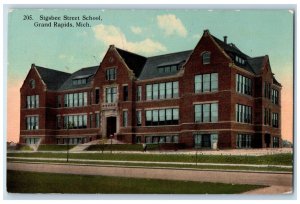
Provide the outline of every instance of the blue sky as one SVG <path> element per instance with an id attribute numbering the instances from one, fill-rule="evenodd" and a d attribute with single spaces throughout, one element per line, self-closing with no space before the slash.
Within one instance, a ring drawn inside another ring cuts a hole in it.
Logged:
<path id="1" fill-rule="evenodd" d="M 16 9 L 9 12 L 8 21 L 8 88 L 15 87 L 19 90 L 21 83 L 25 78 L 32 63 L 42 66 L 68 72 L 72 72 L 84 67 L 98 65 L 107 50 L 109 44 L 114 44 L 118 47 L 127 50 L 146 56 L 150 56 L 179 51 L 193 49 L 199 40 L 204 29 L 209 29 L 211 34 L 222 40 L 224 35 L 228 36 L 228 41 L 233 43 L 249 56 L 259 56 L 269 54 L 271 66 L 276 78 L 283 84 L 282 94 L 290 104 L 293 98 L 293 35 L 293 12 L 288 10 L 167 10 L 106 10 L 96 9 L 92 10 L 82 9 L 73 10 L 63 9 Z M 34 27 L 34 22 L 42 23 L 39 19 L 40 15 L 49 16 L 80 16 L 84 15 L 101 16 L 102 20 L 88 21 L 92 27 L 84 28 L 50 28 Z M 283 109 L 283 117 L 292 121 L 292 111 Z M 289 132 L 282 135 L 290 138 L 292 133 L 292 122 L 287 125 Z M 23 20 L 23 15 L 32 15 L 34 20 L 28 21 Z"/>

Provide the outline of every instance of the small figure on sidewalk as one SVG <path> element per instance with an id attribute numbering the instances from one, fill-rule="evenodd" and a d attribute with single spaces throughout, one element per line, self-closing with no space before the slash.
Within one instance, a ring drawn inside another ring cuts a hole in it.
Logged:
<path id="1" fill-rule="evenodd" d="M 146 152 L 147 148 L 147 144 L 145 143 L 142 144 L 143 148 L 143 152 Z"/>

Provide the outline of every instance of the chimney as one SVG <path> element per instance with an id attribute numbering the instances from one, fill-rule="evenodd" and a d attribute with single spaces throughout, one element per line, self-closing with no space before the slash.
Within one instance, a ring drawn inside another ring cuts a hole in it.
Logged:
<path id="1" fill-rule="evenodd" d="M 227 44 L 227 36 L 222 37 L 224 38 L 224 43 Z"/>
<path id="2" fill-rule="evenodd" d="M 205 29 L 203 33 L 204 35 L 208 35 L 209 34 L 209 30 L 207 29 Z"/>

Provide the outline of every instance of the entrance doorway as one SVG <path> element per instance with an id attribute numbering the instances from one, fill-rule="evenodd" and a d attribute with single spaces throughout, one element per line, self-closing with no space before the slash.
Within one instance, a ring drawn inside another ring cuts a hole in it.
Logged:
<path id="1" fill-rule="evenodd" d="M 265 134 L 265 140 L 266 148 L 269 148 L 270 147 L 271 139 L 271 135 L 269 134 Z"/>
<path id="2" fill-rule="evenodd" d="M 106 122 L 107 123 L 106 128 L 106 137 L 108 138 L 111 136 L 109 135 L 114 135 L 115 132 L 116 134 L 116 117 L 107 117 Z"/>

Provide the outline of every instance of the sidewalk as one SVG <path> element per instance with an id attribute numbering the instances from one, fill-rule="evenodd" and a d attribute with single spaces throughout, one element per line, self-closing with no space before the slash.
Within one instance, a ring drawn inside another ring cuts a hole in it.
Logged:
<path id="1" fill-rule="evenodd" d="M 69 161 L 86 162 L 110 163 L 115 163 L 124 164 L 128 163 L 133 164 L 157 164 L 178 165 L 182 165 L 203 166 L 229 166 L 250 167 L 256 167 L 258 168 L 269 167 L 287 168 L 286 169 L 292 168 L 292 166 L 286 165 L 267 165 L 247 164 L 237 164 L 217 163 L 205 163 L 185 162 L 166 162 L 146 161 L 134 161 L 114 160 L 98 160 L 92 159 L 94 160 L 86 159 L 69 159 Z M 50 158 L 30 157 L 7 157 L 7 159 L 18 159 L 22 160 L 47 161 L 66 161 L 66 158 Z"/>
<path id="2" fill-rule="evenodd" d="M 222 155 L 243 156 L 254 156 L 271 155 L 278 154 L 293 153 L 293 149 L 289 148 L 278 148 L 276 149 L 239 149 L 217 150 L 199 150 L 191 149 L 172 151 L 149 151 L 145 152 L 141 151 L 112 151 L 113 154 L 114 153 L 135 154 L 187 154 L 196 155 L 194 154 L 203 155 Z M 101 151 L 74 151 L 75 149 L 71 152 L 74 153 L 98 153 Z M 6 153 L 34 153 L 36 152 L 30 151 L 9 151 Z M 66 153 L 66 151 L 39 151 L 37 152 L 46 153 Z M 104 153 L 110 153 L 111 151 L 109 150 L 105 150 Z"/>

